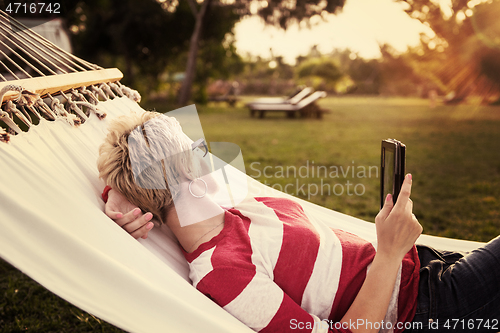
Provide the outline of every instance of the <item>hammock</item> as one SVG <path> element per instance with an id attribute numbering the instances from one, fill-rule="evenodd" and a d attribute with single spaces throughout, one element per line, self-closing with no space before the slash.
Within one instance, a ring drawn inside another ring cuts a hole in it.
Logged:
<path id="1" fill-rule="evenodd" d="M 73 71 L 61 66 L 53 75 L 45 68 L 37 78 L 32 76 L 33 69 L 25 70 L 25 78 L 18 77 L 13 81 L 0 84 L 7 91 L 2 118 L 8 127 L 1 136 L 5 142 L 0 142 L 0 256 L 54 293 L 86 311 L 129 332 L 253 332 L 251 330 L 199 292 L 189 283 L 187 263 L 173 238 L 157 229 L 153 229 L 146 240 L 135 240 L 103 213 L 104 204 L 100 197 L 104 184 L 98 178 L 96 163 L 98 148 L 104 138 L 109 121 L 120 115 L 144 110 L 137 104 L 138 94 L 116 82 L 122 75 L 116 70 L 105 70 L 63 52 L 29 31 L 25 31 L 27 39 L 48 50 L 57 50 L 56 59 L 69 59 L 83 68 Z M 298 201 L 304 208 L 308 216 L 331 226 L 353 232 L 368 240 L 375 239 L 375 225 L 304 201 L 274 190 L 246 176 L 250 196 L 262 194 L 288 197 Z M 479 243 L 427 236 L 421 236 L 419 242 L 439 248 L 467 251 L 477 247 Z M 29 90 L 11 90 L 11 84 L 20 85 Z M 30 123 L 31 116 L 39 123 L 35 127 Z M 59 85 L 53 83 L 54 76 L 60 78 Z M 26 133 L 21 126 L 30 127 Z M 31 93 L 43 95 L 43 99 Z M 0 32 L 3 25 L 0 17 Z"/>

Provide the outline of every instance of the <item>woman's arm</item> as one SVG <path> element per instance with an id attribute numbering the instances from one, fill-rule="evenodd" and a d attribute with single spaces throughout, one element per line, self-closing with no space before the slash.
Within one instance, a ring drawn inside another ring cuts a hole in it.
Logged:
<path id="1" fill-rule="evenodd" d="M 392 197 L 388 194 L 384 206 L 375 219 L 377 231 L 377 252 L 364 282 L 352 305 L 342 319 L 343 323 L 361 322 L 370 323 L 380 323 L 385 317 L 398 273 L 399 268 L 406 253 L 411 250 L 416 240 L 423 230 L 412 212 L 413 205 L 410 199 L 412 179 L 411 175 L 407 175 L 403 184 L 401 192 L 395 205 L 392 204 Z M 357 327 L 350 326 L 353 332 L 378 332 L 376 329 L 369 330 L 370 325 L 361 325 Z"/>
<path id="2" fill-rule="evenodd" d="M 112 219 L 136 239 L 141 238 L 146 239 L 149 231 L 153 228 L 154 224 L 150 221 L 153 215 L 150 213 L 143 214 L 139 208 L 131 204 L 122 194 L 115 190 L 113 188 L 107 192 L 108 196 L 105 206 L 105 214 Z"/>

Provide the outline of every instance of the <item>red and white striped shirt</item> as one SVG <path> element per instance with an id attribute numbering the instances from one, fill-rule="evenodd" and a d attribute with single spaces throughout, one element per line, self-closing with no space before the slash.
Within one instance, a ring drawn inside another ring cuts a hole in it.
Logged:
<path id="1" fill-rule="evenodd" d="M 344 316 L 361 288 L 375 253 L 375 248 L 371 243 L 355 235 L 339 230 L 334 230 L 324 224 L 308 217 L 301 206 L 292 200 L 280 198 L 255 198 L 241 203 L 235 208 L 225 212 L 225 224 L 222 232 L 191 253 L 183 252 L 190 266 L 190 277 L 195 287 L 253 330 L 261 332 L 350 332 L 349 328 L 343 328 L 333 325 Z M 415 246 L 405 257 L 400 268 L 392 300 L 384 321 L 393 323 L 411 321 L 415 313 L 419 274 L 419 261 Z M 395 333 L 403 330 L 394 328 Z"/>

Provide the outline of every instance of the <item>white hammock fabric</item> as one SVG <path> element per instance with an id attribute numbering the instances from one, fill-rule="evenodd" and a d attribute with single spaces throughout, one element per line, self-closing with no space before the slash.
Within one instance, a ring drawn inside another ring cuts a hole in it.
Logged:
<path id="1" fill-rule="evenodd" d="M 104 184 L 98 178 L 96 163 L 98 148 L 104 138 L 109 121 L 115 117 L 134 111 L 143 112 L 139 105 L 124 96 L 99 103 L 99 108 L 107 113 L 106 119 L 100 121 L 93 113 L 83 125 L 76 128 L 61 120 L 53 122 L 43 120 L 27 132 L 12 137 L 10 143 L 0 143 L 0 256 L 59 296 L 100 318 L 129 332 L 253 332 L 189 284 L 187 263 L 174 240 L 154 228 L 147 240 L 136 241 L 103 213 L 104 204 L 100 197 Z M 357 219 L 295 198 L 301 203 L 310 217 L 320 220 L 333 227 L 350 231 L 370 240 L 375 238 L 374 224 Z M 477 247 L 480 243 L 425 236 L 421 236 L 419 242 L 443 249 L 467 251 Z M 264 190 L 269 194 L 270 188 L 247 177 L 252 195 Z M 292 197 L 274 190 L 272 195 Z"/>

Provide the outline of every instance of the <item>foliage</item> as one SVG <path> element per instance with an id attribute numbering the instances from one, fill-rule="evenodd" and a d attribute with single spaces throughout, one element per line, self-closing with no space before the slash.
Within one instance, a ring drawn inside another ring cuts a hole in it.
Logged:
<path id="1" fill-rule="evenodd" d="M 105 67 L 116 66 L 124 71 L 124 82 L 135 86 L 141 83 L 145 84 L 144 89 L 154 89 L 158 75 L 168 63 L 185 49 L 185 41 L 190 35 L 183 29 L 178 27 L 187 26 L 193 21 L 186 13 L 183 5 L 175 16 L 163 10 L 159 3 L 153 0 L 89 0 L 76 2 L 73 8 L 69 7 L 66 17 L 72 33 L 72 41 L 76 55 Z"/>
<path id="2" fill-rule="evenodd" d="M 184 71 L 189 42 L 195 21 L 187 1 L 181 1 L 172 9 L 155 0 L 87 0 L 78 2 L 68 2 L 63 13 L 71 32 L 71 36 L 75 54 L 89 61 L 105 67 L 118 67 L 125 73 L 123 82 L 139 89 L 145 96 L 154 90 L 169 88 L 172 95 L 178 87 L 176 73 Z M 198 66 L 200 73 L 197 83 L 199 87 L 204 87 L 206 78 L 210 76 L 228 77 L 230 70 L 238 70 L 238 62 L 242 62 L 234 50 L 234 38 L 231 30 L 240 17 L 230 6 L 211 6 L 207 12 L 207 23 L 200 41 L 204 64 Z"/>
<path id="3" fill-rule="evenodd" d="M 388 45 L 382 45 L 380 48 L 382 55 L 380 63 L 381 81 L 381 85 L 380 92 L 385 95 L 412 96 L 419 96 L 420 94 L 419 87 L 422 82 L 420 75 L 416 73 L 412 65 L 411 53 L 402 54 L 398 54 L 393 48 Z"/>
<path id="4" fill-rule="evenodd" d="M 240 56 L 236 52 L 234 35 L 231 32 L 234 25 L 240 18 L 231 7 L 225 6 L 220 7 L 210 6 L 207 11 L 203 33 L 204 38 L 200 42 L 200 48 L 197 62 L 194 92 L 194 101 L 198 103 L 207 103 L 207 98 L 206 87 L 210 78 L 228 79 L 232 78 L 243 70 L 243 62 Z"/>
<path id="5" fill-rule="evenodd" d="M 304 61 L 297 66 L 296 71 L 300 83 L 302 78 L 306 82 L 312 82 L 312 86 L 316 89 L 323 90 L 335 91 L 335 85 L 342 75 L 338 66 L 334 60 L 328 57 L 322 57 L 320 58 L 310 58 Z"/>
<path id="6" fill-rule="evenodd" d="M 445 92 L 455 91 L 458 100 L 475 95 L 480 96 L 484 102 L 490 102 L 500 96 L 500 78 L 497 73 L 500 66 L 500 44 L 498 38 L 500 31 L 500 24 L 498 18 L 500 11 L 500 0 L 486 2 L 463 0 L 450 0 L 449 8 L 445 3 L 431 0 L 400 0 L 407 4 L 406 12 L 412 17 L 417 19 L 427 25 L 435 32 L 434 36 L 421 36 L 422 47 L 416 50 L 412 50 L 414 68 L 421 74 L 434 82 L 434 87 Z"/>
<path id="7" fill-rule="evenodd" d="M 297 73 L 300 78 L 311 76 L 317 76 L 326 80 L 330 81 L 334 81 L 338 80 L 341 76 L 341 74 L 336 64 L 330 59 L 311 59 L 306 61 L 305 61 L 298 66 Z"/>
<path id="8" fill-rule="evenodd" d="M 421 79 L 410 64 L 412 59 L 405 54 L 398 54 L 388 45 L 381 45 L 382 56 L 378 59 L 365 59 L 348 49 L 342 50 L 334 50 L 331 54 L 313 57 L 312 49 L 308 57 L 303 58 L 295 70 L 300 83 L 307 84 L 313 84 L 318 89 L 324 89 L 341 94 L 362 94 L 412 96 L 420 96 Z"/>
<path id="9" fill-rule="evenodd" d="M 368 60 L 358 56 L 357 54 L 349 49 L 345 49 L 343 50 L 334 50 L 331 56 L 339 65 L 339 69 L 344 75 L 341 80 L 337 83 L 337 92 L 342 93 L 371 94 L 379 94 L 381 87 L 381 79 L 382 75 L 381 70 L 381 62 L 377 59 L 370 59 Z"/>
<path id="10" fill-rule="evenodd" d="M 257 14 L 264 19 L 266 23 L 286 29 L 291 23 L 295 23 L 305 21 L 316 15 L 323 15 L 327 13 L 335 13 L 344 6 L 346 0 L 274 0 L 267 1 L 262 1 L 262 7 L 258 9 Z"/>
<path id="11" fill-rule="evenodd" d="M 259 57 L 255 59 L 247 58 L 244 62 L 243 70 L 236 78 L 241 85 L 241 90 L 242 94 L 259 95 L 288 95 L 296 89 L 296 83 L 294 79 L 294 69 L 291 65 L 285 64 L 280 56 L 272 60 L 265 60 Z"/>

